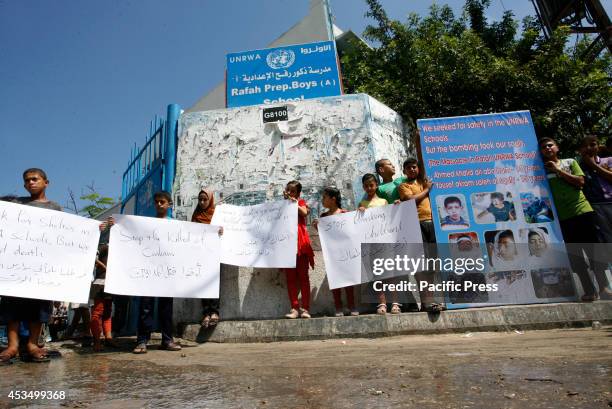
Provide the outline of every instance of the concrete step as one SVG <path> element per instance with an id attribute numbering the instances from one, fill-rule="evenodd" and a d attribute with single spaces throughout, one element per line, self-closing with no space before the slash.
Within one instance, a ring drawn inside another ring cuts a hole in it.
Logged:
<path id="1" fill-rule="evenodd" d="M 199 324 L 190 324 L 179 326 L 179 337 L 198 342 L 239 343 L 289 341 L 336 338 L 362 337 L 367 338 L 411 334 L 421 334 L 476 331 L 504 331 L 514 329 L 518 330 L 589 326 L 595 321 L 599 321 L 603 324 L 612 324 L 612 301 L 600 301 L 592 303 L 567 303 L 501 306 L 445 311 L 439 314 L 419 313 L 404 313 L 396 315 L 363 315 L 356 317 L 327 317 L 291 320 L 287 319 L 240 321 L 222 321 L 213 329 L 202 329 Z"/>

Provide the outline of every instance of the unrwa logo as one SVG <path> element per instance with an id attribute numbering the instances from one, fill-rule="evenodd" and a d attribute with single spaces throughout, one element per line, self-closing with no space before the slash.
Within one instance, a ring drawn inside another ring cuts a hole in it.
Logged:
<path id="1" fill-rule="evenodd" d="M 271 52 L 266 56 L 266 61 L 269 67 L 273 69 L 278 69 L 287 68 L 291 66 L 295 61 L 295 54 L 292 50 L 284 49 L 279 49 Z"/>

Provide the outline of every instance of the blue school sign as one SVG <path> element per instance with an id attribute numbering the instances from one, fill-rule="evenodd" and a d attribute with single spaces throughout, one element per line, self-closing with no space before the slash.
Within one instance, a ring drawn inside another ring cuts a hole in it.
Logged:
<path id="1" fill-rule="evenodd" d="M 434 183 L 430 196 L 437 243 L 450 243 L 449 250 L 455 257 L 481 257 L 486 260 L 486 268 L 480 275 L 472 274 L 471 279 L 485 283 L 493 282 L 514 290 L 517 295 L 510 299 L 491 293 L 464 305 L 474 305 L 480 302 L 513 303 L 549 302 L 575 299 L 566 289 L 562 289 L 558 282 L 572 282 L 565 253 L 557 252 L 555 257 L 543 257 L 544 249 L 552 256 L 552 247 L 559 249 L 563 240 L 543 162 L 540 156 L 531 117 L 528 111 L 494 114 L 417 120 L 417 125 L 420 132 L 422 157 L 427 175 Z M 528 246 L 532 239 L 541 240 L 540 248 Z M 463 304 L 450 299 L 450 306 Z M 458 280 L 466 277 L 452 277 Z M 519 290 L 519 284 L 525 287 Z"/>
<path id="2" fill-rule="evenodd" d="M 235 107 L 262 104 L 274 104 L 305 99 L 341 95 L 341 83 L 339 75 L 337 55 L 334 41 L 321 42 L 227 54 L 227 76 L 226 91 L 227 107 Z"/>

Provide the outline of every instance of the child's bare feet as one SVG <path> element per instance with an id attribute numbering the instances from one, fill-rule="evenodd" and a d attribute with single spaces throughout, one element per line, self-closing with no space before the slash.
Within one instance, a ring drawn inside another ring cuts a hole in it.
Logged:
<path id="1" fill-rule="evenodd" d="M 13 360 L 16 356 L 18 352 L 19 351 L 15 348 L 5 348 L 0 354 L 0 365 L 7 364 L 11 364 Z"/>
<path id="2" fill-rule="evenodd" d="M 43 362 L 47 362 L 50 360 L 45 350 L 33 344 L 28 344 L 26 347 L 26 353 L 27 351 L 29 361 L 38 363 Z"/>

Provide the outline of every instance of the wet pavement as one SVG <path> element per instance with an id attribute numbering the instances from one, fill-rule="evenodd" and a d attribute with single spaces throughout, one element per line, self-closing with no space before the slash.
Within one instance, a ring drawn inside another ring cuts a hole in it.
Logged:
<path id="1" fill-rule="evenodd" d="M 123 340 L 123 350 L 96 354 L 68 343 L 53 345 L 61 348 L 65 357 L 41 364 L 17 362 L 0 368 L 0 407 L 135 408 L 147 407 L 244 408 L 390 408 L 608 408 L 612 406 L 612 327 L 598 329 L 576 329 L 518 332 L 403 336 L 387 338 L 289 342 L 258 344 L 189 344 L 180 352 L 161 351 L 152 346 L 146 355 L 130 354 L 131 340 Z M 12 391 L 65 391 L 65 400 L 44 400 L 40 399 L 12 400 L 6 396 Z"/>

